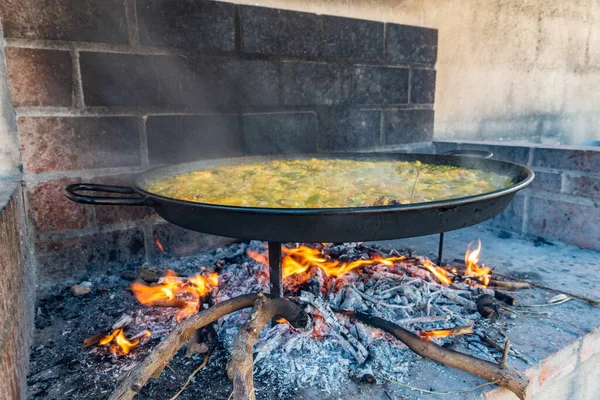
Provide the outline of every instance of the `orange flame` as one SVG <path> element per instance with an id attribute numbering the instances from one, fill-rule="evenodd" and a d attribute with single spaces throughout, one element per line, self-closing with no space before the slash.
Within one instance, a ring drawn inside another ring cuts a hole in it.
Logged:
<path id="1" fill-rule="evenodd" d="M 423 338 L 442 337 L 446 337 L 452 335 L 453 331 L 450 329 L 440 329 L 438 330 L 427 330 L 421 331 L 419 332 L 419 336 Z"/>
<path id="2" fill-rule="evenodd" d="M 425 258 L 423 262 L 424 267 L 429 271 L 444 285 L 448 285 L 452 284 L 452 279 L 448 276 L 447 271 L 439 267 L 434 264 L 429 260 Z"/>
<path id="3" fill-rule="evenodd" d="M 365 260 L 361 259 L 349 262 L 343 262 L 336 260 L 330 260 L 318 249 L 302 245 L 294 248 L 283 247 L 282 250 L 284 255 L 282 259 L 282 275 L 283 279 L 306 272 L 313 266 L 320 268 L 327 277 L 341 277 L 361 267 L 371 265 L 381 264 L 392 268 L 396 262 L 407 260 L 405 256 L 383 257 L 378 255 L 370 259 Z M 450 285 L 452 281 L 445 270 L 436 266 L 425 258 L 423 261 L 424 267 L 430 271 L 443 285 Z M 264 253 L 259 253 L 248 249 L 247 253 L 252 259 L 264 265 L 268 265 L 268 256 Z"/>
<path id="4" fill-rule="evenodd" d="M 163 246 L 157 237 L 156 238 L 155 236 L 154 241 L 156 245 L 160 251 L 160 252 L 165 253 L 164 247 Z"/>
<path id="5" fill-rule="evenodd" d="M 198 274 L 186 280 L 178 277 L 173 271 L 168 270 L 166 274 L 158 284 L 154 285 L 145 285 L 135 281 L 131 283 L 131 288 L 137 300 L 141 303 L 150 306 L 156 305 L 159 303 L 178 298 L 184 301 L 185 305 L 178 312 L 176 316 L 177 321 L 179 322 L 198 311 L 200 306 L 200 300 L 207 295 L 218 286 L 218 273 L 212 273 L 207 275 L 203 274 Z"/>
<path id="6" fill-rule="evenodd" d="M 141 337 L 139 337 L 133 341 L 129 341 L 124 334 L 123 328 L 117 329 L 109 335 L 104 337 L 99 342 L 100 345 L 110 345 L 109 348 L 112 353 L 116 356 L 123 354 L 123 355 L 127 355 L 134 348 L 139 344 L 142 338 L 147 338 L 151 337 L 151 331 L 145 331 Z M 111 344 L 114 340 L 115 343 Z"/>
<path id="7" fill-rule="evenodd" d="M 478 245 L 475 250 L 471 251 L 472 242 L 468 245 L 467 250 L 465 254 L 465 261 L 466 269 L 464 275 L 466 277 L 476 278 L 484 287 L 488 286 L 490 278 L 491 270 L 483 264 L 479 265 L 479 257 L 482 247 L 481 242 L 478 238 Z"/>
<path id="8" fill-rule="evenodd" d="M 302 245 L 296 248 L 283 247 L 282 250 L 284 254 L 282 261 L 282 275 L 283 279 L 305 272 L 311 267 L 315 266 L 321 269 L 327 277 L 341 277 L 356 269 L 367 265 L 382 264 L 390 266 L 394 266 L 394 261 L 404 260 L 405 256 L 385 258 L 377 257 L 366 260 L 357 260 L 350 262 L 343 262 L 332 260 L 328 260 L 318 249 Z M 248 249 L 247 253 L 252 259 L 264 265 L 268 265 L 268 256 Z"/>

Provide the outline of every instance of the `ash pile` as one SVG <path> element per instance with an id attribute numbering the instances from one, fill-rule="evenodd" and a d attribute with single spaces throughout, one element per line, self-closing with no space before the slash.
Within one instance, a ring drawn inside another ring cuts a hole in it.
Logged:
<path id="1" fill-rule="evenodd" d="M 357 383 L 410 383 L 410 368 L 421 358 L 395 338 L 345 315 L 344 309 L 383 318 L 438 344 L 492 362 L 502 355 L 502 339 L 497 333 L 515 323 L 493 301 L 480 301 L 491 298 L 494 292 L 486 288 L 484 279 L 473 274 L 465 278 L 465 272 L 440 268 L 428 260 L 405 251 L 388 250 L 374 245 L 352 243 L 348 244 L 285 245 L 283 251 L 283 270 L 285 297 L 300 305 L 312 317 L 309 329 L 296 329 L 282 319 L 262 330 L 254 350 L 256 398 L 289 398 L 300 389 L 308 387 L 330 395 L 341 393 Z M 142 360 L 183 320 L 200 310 L 247 293 L 269 293 L 269 276 L 266 244 L 254 241 L 247 243 L 236 243 L 194 258 L 180 259 L 165 258 L 159 267 L 144 267 L 120 277 L 105 277 L 91 283 L 92 293 L 74 297 L 63 293 L 49 300 L 38 312 L 36 335 L 54 335 L 46 344 L 36 346 L 32 352 L 32 371 L 29 382 L 31 398 L 99 398 L 106 398 L 115 388 L 120 378 Z M 225 371 L 235 336 L 251 311 L 247 309 L 224 316 L 211 326 L 211 341 L 188 359 L 180 351 L 158 379 L 145 386 L 138 398 L 171 398 L 206 356 L 207 364 L 190 382 L 185 392 L 178 398 L 227 398 L 232 390 Z M 130 287 L 120 278 L 135 279 Z M 56 318 L 57 310 L 70 315 Z M 510 355 L 520 357 L 515 349 Z"/>

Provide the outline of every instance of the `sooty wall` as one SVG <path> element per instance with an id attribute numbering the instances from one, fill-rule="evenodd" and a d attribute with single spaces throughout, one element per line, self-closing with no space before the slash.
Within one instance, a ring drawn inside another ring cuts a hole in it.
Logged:
<path id="1" fill-rule="evenodd" d="M 249 154 L 344 151 L 411 150 L 430 145 L 433 131 L 437 31 L 433 29 L 199 0 L 0 0 L 10 89 L 21 142 L 27 209 L 33 235 L 41 285 L 68 279 L 79 279 L 148 260 L 158 251 L 153 239 L 158 238 L 168 253 L 183 254 L 223 242 L 219 239 L 187 231 L 163 223 L 148 210 L 81 206 L 67 201 L 62 194 L 63 187 L 72 182 L 125 183 L 136 173 L 156 164 Z"/>

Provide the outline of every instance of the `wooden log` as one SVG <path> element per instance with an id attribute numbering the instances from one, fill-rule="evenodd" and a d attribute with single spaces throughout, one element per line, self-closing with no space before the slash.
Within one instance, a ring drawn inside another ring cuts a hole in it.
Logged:
<path id="1" fill-rule="evenodd" d="M 574 294 L 553 288 L 530 281 L 520 279 L 507 275 L 495 273 L 495 275 L 509 279 L 519 282 L 526 283 L 530 284 L 532 286 L 551 291 L 557 293 L 563 294 L 568 296 L 588 303 L 595 306 L 600 306 L 600 301 L 589 298 L 579 295 Z"/>
<path id="2" fill-rule="evenodd" d="M 110 396 L 108 400 L 130 400 L 138 393 L 153 375 L 163 370 L 176 353 L 188 340 L 192 333 L 228 314 L 252 306 L 259 297 L 257 293 L 239 296 L 217 304 L 191 316 L 175 327 L 171 333 L 141 362 L 123 376 L 117 388 Z M 308 316 L 300 309 L 302 313 L 298 315 L 288 314 L 286 319 L 295 327 L 301 328 L 308 324 Z"/>
<path id="3" fill-rule="evenodd" d="M 198 329 L 207 325 L 230 313 L 237 311 L 241 309 L 251 307 L 258 298 L 258 294 L 248 294 L 225 301 L 191 316 L 175 327 L 171 333 L 140 363 L 123 376 L 117 388 L 110 396 L 108 400 L 119 400 L 132 399 L 142 388 L 156 371 L 162 371 L 174 355 L 187 341 L 192 333 Z"/>
<path id="4" fill-rule="evenodd" d="M 166 307 L 181 308 L 185 308 L 188 304 L 189 303 L 185 300 L 179 299 L 160 299 L 153 301 L 151 305 L 149 306 L 156 307 Z"/>
<path id="5" fill-rule="evenodd" d="M 422 356 L 452 367 L 474 374 L 497 384 L 508 389 L 517 395 L 522 400 L 526 399 L 529 382 L 529 378 L 524 374 L 507 364 L 502 366 L 474 357 L 448 349 L 443 348 L 432 342 L 424 340 L 411 332 L 393 323 L 380 318 L 357 312 L 349 311 L 344 311 L 343 314 L 391 334 L 405 344 L 416 353 Z"/>
<path id="6" fill-rule="evenodd" d="M 90 337 L 84 339 L 82 345 L 82 350 L 84 350 L 87 348 L 94 346 L 98 344 L 100 340 L 109 334 L 109 331 L 105 330 L 98 333 Z"/>
<path id="7" fill-rule="evenodd" d="M 453 328 L 445 329 L 425 330 L 419 331 L 419 337 L 426 338 L 443 337 L 465 335 L 474 333 L 473 327 L 470 325 L 465 326 L 461 326 Z"/>
<path id="8" fill-rule="evenodd" d="M 186 355 L 187 358 L 191 358 L 195 354 L 205 354 L 210 352 L 217 346 L 218 342 L 218 337 L 213 323 L 206 326 L 206 327 L 199 329 L 192 334 L 189 339 L 187 344 Z"/>
<path id="9" fill-rule="evenodd" d="M 519 290 L 531 288 L 531 284 L 530 284 L 526 282 L 518 282 L 520 281 L 511 282 L 503 281 L 491 278 L 489 282 L 489 286 L 492 287 L 499 287 L 510 290 Z"/>
<path id="10" fill-rule="evenodd" d="M 228 372 L 233 382 L 233 400 L 255 400 L 254 386 L 253 381 L 253 370 L 254 366 L 253 357 L 253 349 L 260 332 L 271 319 L 277 316 L 285 319 L 293 325 L 303 327 L 308 326 L 308 317 L 300 307 L 288 300 L 278 298 L 276 299 L 270 299 L 260 293 L 258 298 L 251 313 L 246 321 L 241 327 L 236 335 L 232 346 L 231 361 L 228 368 Z"/>
<path id="11" fill-rule="evenodd" d="M 509 305 L 514 306 L 517 304 L 517 300 L 513 297 L 503 292 L 498 291 L 494 291 L 494 297 L 499 300 Z"/>

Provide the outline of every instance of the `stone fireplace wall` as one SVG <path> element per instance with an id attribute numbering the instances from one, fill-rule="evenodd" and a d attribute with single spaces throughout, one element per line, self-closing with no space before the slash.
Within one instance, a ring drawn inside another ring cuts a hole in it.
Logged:
<path id="1" fill-rule="evenodd" d="M 34 299 L 35 295 L 33 282 L 34 278 L 32 269 L 28 268 L 24 258 L 25 248 L 21 242 L 23 227 L 23 208 L 21 191 L 17 189 L 18 183 L 14 181 L 0 181 L 0 277 L 0 343 L 0 399 L 15 400 L 25 398 L 26 379 L 33 322 Z"/>
<path id="2" fill-rule="evenodd" d="M 19 132 L 25 185 L 25 203 L 32 234 L 40 284 L 81 279 L 150 259 L 158 250 L 154 242 L 157 238 L 169 253 L 184 254 L 219 243 L 221 239 L 186 231 L 161 222 L 147 209 L 80 206 L 66 200 L 61 192 L 68 183 L 87 181 L 125 185 L 132 176 L 154 165 L 236 155 L 301 152 L 412 150 L 430 146 L 433 130 L 437 31 L 433 29 L 200 0 L 0 0 L 0 5 L 9 84 Z"/>
<path id="3" fill-rule="evenodd" d="M 494 158 L 529 166 L 536 174 L 535 180 L 530 187 L 518 193 L 505 212 L 488 222 L 493 226 L 508 231 L 520 233 L 539 238 L 540 241 L 555 240 L 589 249 L 600 250 L 600 155 L 600 151 L 584 147 L 539 146 L 533 147 L 514 145 L 506 145 L 495 142 L 437 141 L 433 143 L 437 153 L 457 149 L 482 149 L 494 152 Z"/>

